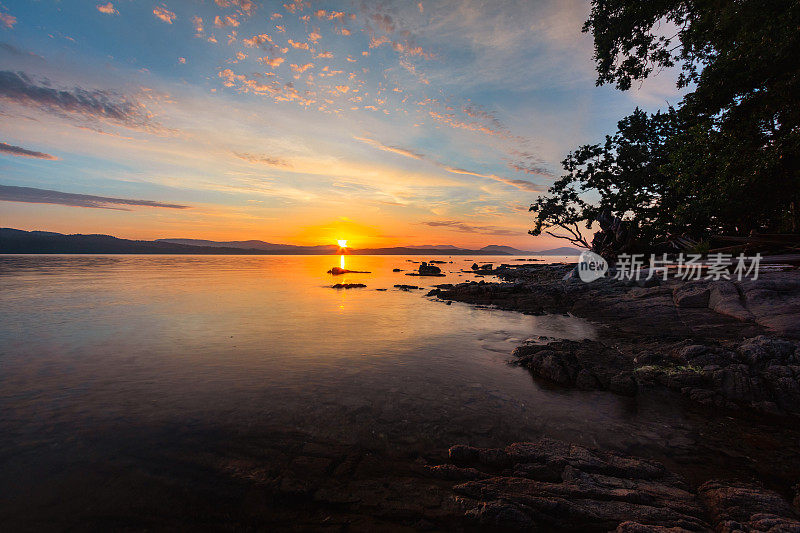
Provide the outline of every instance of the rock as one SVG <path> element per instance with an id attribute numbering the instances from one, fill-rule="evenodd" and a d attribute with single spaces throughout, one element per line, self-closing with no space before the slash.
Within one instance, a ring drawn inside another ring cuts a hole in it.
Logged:
<path id="1" fill-rule="evenodd" d="M 638 523 L 638 522 L 627 521 L 620 524 L 615 530 L 616 533 L 685 533 L 689 531 L 681 527 L 673 527 L 653 525 L 647 525 Z"/>
<path id="2" fill-rule="evenodd" d="M 419 290 L 423 289 L 420 287 L 415 285 L 395 284 L 393 287 L 403 291 Z"/>
<path id="3" fill-rule="evenodd" d="M 710 284 L 710 293 L 708 306 L 718 313 L 729 316 L 744 321 L 754 320 L 754 316 L 745 307 L 743 299 L 734 283 L 729 281 L 720 280 Z"/>
<path id="4" fill-rule="evenodd" d="M 677 307 L 688 308 L 704 308 L 708 307 L 710 294 L 710 290 L 707 285 L 693 284 L 680 285 L 673 290 L 673 299 Z"/>
<path id="5" fill-rule="evenodd" d="M 362 288 L 367 286 L 365 284 L 357 283 L 337 283 L 332 286 L 332 288 L 337 289 L 341 289 Z"/>
<path id="6" fill-rule="evenodd" d="M 426 262 L 422 262 L 419 267 L 418 271 L 419 275 L 436 275 L 441 274 L 441 269 L 434 265 L 430 265 Z"/>
<path id="7" fill-rule="evenodd" d="M 461 445 L 455 445 L 448 449 L 449 458 L 455 465 L 467 465 L 477 463 L 479 458 L 479 449 L 471 446 Z"/>
<path id="8" fill-rule="evenodd" d="M 800 532 L 800 522 L 788 502 L 777 493 L 752 484 L 711 480 L 697 488 L 700 500 L 706 508 L 717 532 L 751 531 Z"/>
<path id="9" fill-rule="evenodd" d="M 654 277 L 646 277 L 636 280 L 636 285 L 639 287 L 647 288 L 660 286 L 662 280 L 657 277 L 653 276 Z"/>
<path id="10" fill-rule="evenodd" d="M 746 365 L 731 365 L 712 373 L 712 378 L 716 389 L 726 398 L 733 401 L 742 402 L 748 402 L 754 400 L 756 395 L 753 392 L 753 385 Z"/>
<path id="11" fill-rule="evenodd" d="M 398 268 L 395 268 L 391 271 L 394 272 L 401 272 L 402 270 Z"/>
<path id="12" fill-rule="evenodd" d="M 754 317 L 757 322 L 780 335 L 795 338 L 800 338 L 800 278 L 796 270 L 787 272 L 776 272 L 765 275 L 756 280 L 748 279 L 736 283 L 744 299 L 747 309 Z"/>
<path id="13" fill-rule="evenodd" d="M 609 390 L 624 395 L 632 396 L 636 395 L 638 388 L 636 381 L 631 373 L 621 373 L 611 378 L 609 385 Z"/>
<path id="14" fill-rule="evenodd" d="M 351 273 L 369 273 L 371 272 L 363 271 L 357 271 L 349 270 L 338 267 L 334 267 L 330 269 L 330 270 L 326 272 L 333 275 L 339 275 Z"/>
<path id="15" fill-rule="evenodd" d="M 576 377 L 575 384 L 577 388 L 587 390 L 597 389 L 600 388 L 600 384 L 596 376 L 589 371 L 585 369 L 581 369 L 578 373 Z"/>
<path id="16" fill-rule="evenodd" d="M 751 366 L 763 368 L 771 364 L 780 364 L 785 365 L 790 363 L 797 362 L 797 354 L 798 348 L 797 344 L 787 340 L 761 335 L 747 340 L 739 346 L 737 350 L 741 361 Z"/>
<path id="17" fill-rule="evenodd" d="M 489 475 L 481 479 L 471 480 L 453 487 L 466 517 L 482 527 L 491 527 L 503 530 L 532 530 L 609 531 L 628 523 L 621 531 L 671 531 L 657 528 L 678 528 L 682 531 L 707 531 L 709 527 L 697 498 L 680 478 L 670 473 L 659 463 L 583 447 L 549 439 L 533 442 L 515 443 L 502 450 L 493 450 L 488 454 L 479 449 L 464 446 L 458 447 L 455 455 L 471 461 L 473 469 Z M 482 461 L 487 457 L 496 458 L 499 451 L 514 466 L 509 470 L 501 465 Z"/>
<path id="18" fill-rule="evenodd" d="M 481 472 L 474 468 L 463 468 L 453 465 L 445 464 L 425 467 L 432 476 L 440 479 L 453 480 L 458 480 L 462 481 L 479 479 L 487 477 L 489 476 Z"/>

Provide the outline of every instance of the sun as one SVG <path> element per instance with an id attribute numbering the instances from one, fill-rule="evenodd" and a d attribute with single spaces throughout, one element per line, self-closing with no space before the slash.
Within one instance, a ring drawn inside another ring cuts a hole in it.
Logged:
<path id="1" fill-rule="evenodd" d="M 346 248 L 347 246 L 347 240 L 339 239 L 337 241 L 340 248 Z"/>

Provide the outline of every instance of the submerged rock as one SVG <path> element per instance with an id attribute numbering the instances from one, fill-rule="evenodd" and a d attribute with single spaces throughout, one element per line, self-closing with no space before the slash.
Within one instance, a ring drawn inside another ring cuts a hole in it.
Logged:
<path id="1" fill-rule="evenodd" d="M 337 283 L 332 286 L 332 288 L 337 289 L 341 289 L 362 288 L 367 286 L 365 284 L 357 283 Z"/>
<path id="2" fill-rule="evenodd" d="M 424 288 L 415 285 L 397 284 L 395 284 L 394 287 L 403 291 L 420 290 Z"/>

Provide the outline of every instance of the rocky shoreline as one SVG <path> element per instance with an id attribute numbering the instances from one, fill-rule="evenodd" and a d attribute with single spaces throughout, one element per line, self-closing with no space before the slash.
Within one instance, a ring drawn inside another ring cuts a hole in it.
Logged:
<path id="1" fill-rule="evenodd" d="M 566 388 L 603 390 L 627 396 L 643 395 L 661 389 L 675 392 L 710 416 L 765 417 L 779 425 L 796 424 L 800 409 L 800 281 L 798 271 L 768 272 L 755 281 L 657 281 L 635 282 L 603 279 L 587 284 L 570 277 L 571 265 L 526 265 L 522 269 L 508 266 L 489 271 L 501 282 L 472 281 L 455 285 L 441 285 L 427 294 L 449 304 L 455 301 L 533 314 L 567 313 L 587 318 L 599 326 L 598 338 L 576 341 L 540 338 L 516 348 L 511 363 L 527 368 L 535 377 Z M 719 472 L 725 479 L 710 479 L 694 487 L 658 462 L 545 439 L 534 443 L 516 443 L 499 450 L 459 445 L 449 449 L 449 463 L 426 467 L 433 477 L 453 481 L 452 495 L 468 524 L 493 530 L 562 530 L 640 532 L 663 531 L 745 531 L 800 532 L 800 496 L 767 490 L 758 480 L 731 480 L 728 472 Z M 783 447 L 797 447 L 798 442 L 782 442 Z"/>
<path id="2" fill-rule="evenodd" d="M 491 272 L 504 281 L 492 283 L 484 281 L 442 286 L 427 293 L 442 300 L 493 306 L 532 314 L 549 313 L 570 313 L 596 322 L 600 326 L 597 340 L 561 341 L 546 339 L 520 346 L 514 352 L 514 363 L 527 368 L 537 377 L 568 387 L 605 390 L 624 395 L 641 394 L 655 387 L 662 387 L 678 392 L 693 402 L 728 410 L 794 417 L 800 415 L 800 278 L 797 271 L 768 273 L 753 282 L 650 280 L 645 283 L 602 279 L 587 284 L 575 279 L 562 279 L 572 268 L 567 265 L 538 265 L 533 267 L 496 269 Z"/>
<path id="3" fill-rule="evenodd" d="M 459 481 L 452 489 L 467 518 L 482 526 L 503 530 L 550 530 L 640 532 L 716 531 L 721 532 L 747 531 L 800 532 L 800 522 L 790 504 L 779 494 L 752 483 L 710 480 L 694 490 L 679 476 L 667 470 L 658 462 L 591 449 L 549 439 L 536 442 L 514 443 L 503 449 L 482 449 L 465 446 L 453 446 L 449 452 L 451 463 L 431 468 L 436 475 Z"/>

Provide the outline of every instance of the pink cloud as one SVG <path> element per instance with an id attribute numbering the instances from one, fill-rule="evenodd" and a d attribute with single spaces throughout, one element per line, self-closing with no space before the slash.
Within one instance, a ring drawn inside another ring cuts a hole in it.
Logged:
<path id="1" fill-rule="evenodd" d="M 276 68 L 282 64 L 285 60 L 284 58 L 280 57 L 269 58 L 267 55 L 258 59 L 258 61 L 273 68 Z"/>
<path id="2" fill-rule="evenodd" d="M 0 22 L 7 28 L 11 29 L 17 22 L 17 18 L 11 14 L 5 13 L 0 13 Z"/>
<path id="3" fill-rule="evenodd" d="M 262 45 L 265 43 L 272 43 L 271 37 L 267 34 L 259 34 L 252 37 L 243 39 L 242 41 L 246 46 L 254 48 Z"/>
<path id="4" fill-rule="evenodd" d="M 199 37 L 203 32 L 204 31 L 203 22 L 202 18 L 198 16 L 194 16 L 192 19 L 192 23 L 197 37 Z"/>
<path id="5" fill-rule="evenodd" d="M 160 6 L 153 9 L 153 13 L 156 17 L 165 22 L 171 25 L 176 18 L 177 18 L 175 13 L 170 11 L 164 7 Z"/>
<path id="6" fill-rule="evenodd" d="M 106 14 L 114 15 L 118 15 L 120 13 L 114 7 L 112 2 L 108 2 L 107 4 L 98 4 L 96 7 L 99 12 Z"/>
<path id="7" fill-rule="evenodd" d="M 309 46 L 308 43 L 302 42 L 296 42 L 291 39 L 289 39 L 287 43 L 293 47 L 293 48 L 298 49 L 309 50 Z"/>
<path id="8" fill-rule="evenodd" d="M 221 18 L 220 16 L 216 16 L 214 22 L 215 26 L 220 27 L 238 27 L 240 23 L 235 16 L 225 16 Z"/>

